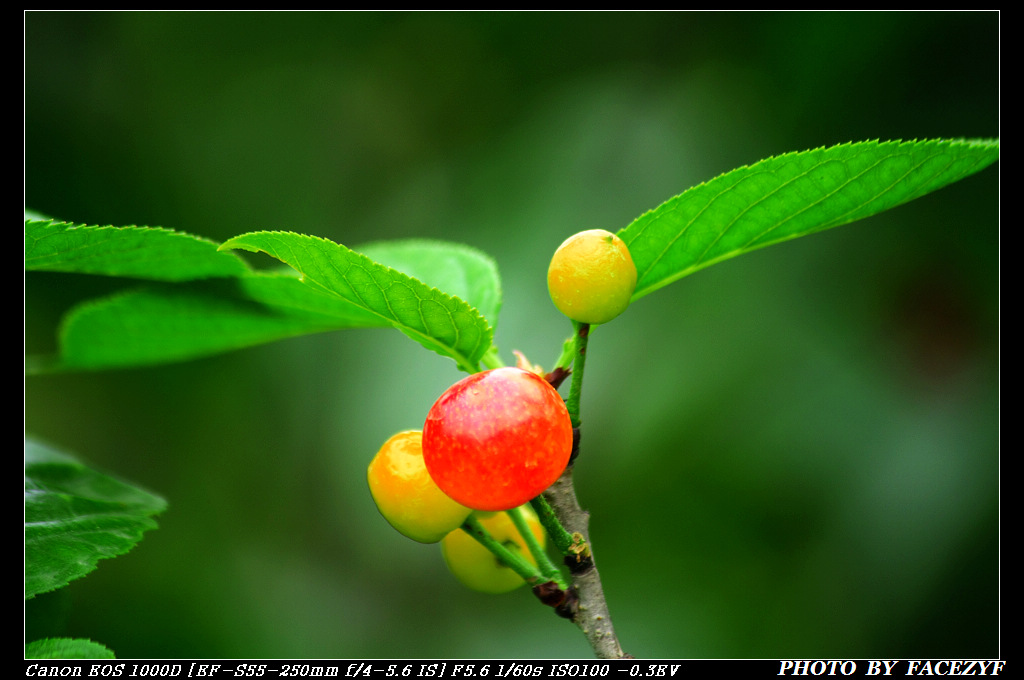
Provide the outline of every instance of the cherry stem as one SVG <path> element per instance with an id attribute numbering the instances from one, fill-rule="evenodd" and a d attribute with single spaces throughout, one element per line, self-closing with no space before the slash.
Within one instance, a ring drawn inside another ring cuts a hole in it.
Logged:
<path id="1" fill-rule="evenodd" d="M 566 401 L 566 405 L 570 416 L 570 420 L 574 428 L 580 427 L 580 404 L 582 385 L 590 328 L 590 324 L 573 321 L 575 333 L 575 356 L 573 361 L 572 378 L 569 395 Z"/>
<path id="2" fill-rule="evenodd" d="M 539 542 L 528 524 L 526 519 L 523 515 L 521 508 L 517 507 L 506 511 L 532 554 L 536 560 L 543 577 L 549 581 L 555 581 L 561 589 L 565 590 L 568 586 L 561 572 L 551 561 L 544 548 Z"/>
<path id="3" fill-rule="evenodd" d="M 575 333 L 564 341 L 561 353 L 555 364 L 556 368 L 560 368 L 565 369 L 570 372 L 575 354 Z"/>
<path id="4" fill-rule="evenodd" d="M 570 548 L 573 543 L 573 536 L 560 523 L 551 506 L 542 494 L 530 501 L 542 524 L 551 538 L 556 548 L 564 557 L 571 554 Z"/>
<path id="5" fill-rule="evenodd" d="M 492 345 L 491 347 L 484 355 L 481 359 L 481 362 L 486 369 L 491 369 L 503 367 L 505 366 L 498 353 L 497 347 Z"/>
<path id="6" fill-rule="evenodd" d="M 514 553 L 497 540 L 493 538 L 486 528 L 480 523 L 475 514 L 471 514 L 460 528 L 467 533 L 495 555 L 499 560 L 514 571 L 532 586 L 545 581 L 538 569 L 527 560 L 518 554 Z"/>

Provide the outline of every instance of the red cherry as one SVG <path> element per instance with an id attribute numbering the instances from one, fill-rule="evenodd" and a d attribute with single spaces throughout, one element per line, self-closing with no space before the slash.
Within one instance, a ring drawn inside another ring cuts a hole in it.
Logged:
<path id="1" fill-rule="evenodd" d="M 424 424 L 422 443 L 424 461 L 431 477 L 443 492 L 464 506 L 483 511 L 507 510 L 526 503 L 549 487 L 563 472 L 568 462 L 572 446 L 572 427 L 566 407 L 558 392 L 539 375 L 517 368 L 508 367 L 495 369 L 472 375 L 451 386 L 433 405 Z"/>

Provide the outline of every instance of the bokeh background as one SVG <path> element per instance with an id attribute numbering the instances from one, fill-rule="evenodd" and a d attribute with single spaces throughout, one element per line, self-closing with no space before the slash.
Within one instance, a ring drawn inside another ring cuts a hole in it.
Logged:
<path id="1" fill-rule="evenodd" d="M 321 235 L 350 246 L 382 238 L 424 237 L 465 242 L 497 258 L 506 298 L 496 336 L 506 362 L 514 348 L 550 367 L 570 329 L 548 300 L 544 276 L 550 254 L 565 237 L 583 228 L 619 229 L 647 209 L 705 179 L 776 153 L 867 139 L 999 136 L 999 13 L 92 13 L 28 12 L 25 16 L 25 201 L 33 210 L 78 223 L 165 226 L 217 240 L 263 228 Z M 999 654 L 998 473 L 999 176 L 997 167 L 878 217 L 721 263 L 646 297 L 592 337 L 583 404 L 583 450 L 576 476 L 614 621 L 625 649 L 637 657 L 992 657 Z M 498 597 L 466 591 L 448 575 L 437 546 L 415 544 L 393 531 L 376 511 L 365 484 L 365 465 L 394 431 L 419 427 L 433 400 L 460 375 L 453 364 L 390 330 L 357 330 L 305 337 L 198 361 L 155 368 L 25 379 L 25 430 L 169 499 L 170 508 L 136 548 L 62 590 L 26 603 L 26 636 L 65 635 L 97 639 L 123 657 L 292 658 L 589 657 L 583 636 L 522 591 Z M 124 281 L 30 272 L 26 277 L 26 353 L 52 352 L 60 315 L 78 301 L 122 288 Z"/>

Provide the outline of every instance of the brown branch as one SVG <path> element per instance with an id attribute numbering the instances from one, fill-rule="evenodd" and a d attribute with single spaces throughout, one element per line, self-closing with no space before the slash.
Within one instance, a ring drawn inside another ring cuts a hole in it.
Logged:
<path id="1" fill-rule="evenodd" d="M 574 581 L 571 588 L 579 599 L 569 602 L 572 608 L 558 612 L 574 622 L 586 636 L 597 657 L 604 659 L 633 658 L 623 652 L 616 636 L 599 576 L 590 546 L 588 530 L 589 514 L 580 507 L 574 489 L 572 474 L 571 464 L 556 482 L 543 494 L 553 509 L 559 521 L 570 533 L 579 535 L 583 540 L 574 556 L 565 557 Z"/>

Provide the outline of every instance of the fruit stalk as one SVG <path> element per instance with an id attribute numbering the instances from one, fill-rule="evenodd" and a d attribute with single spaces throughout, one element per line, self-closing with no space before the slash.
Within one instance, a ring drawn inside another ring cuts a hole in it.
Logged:
<path id="1" fill-rule="evenodd" d="M 572 425 L 575 429 L 580 427 L 580 403 L 584 371 L 590 328 L 590 324 L 573 321 L 575 333 L 575 356 L 573 361 L 570 390 L 566 403 Z"/>
<path id="2" fill-rule="evenodd" d="M 542 494 L 531 500 L 531 504 L 547 533 L 551 538 L 557 550 L 564 555 L 569 554 L 573 541 L 573 536 L 562 527 L 545 497 Z"/>
<path id="3" fill-rule="evenodd" d="M 487 529 L 482 526 L 474 514 L 469 516 L 461 528 L 496 556 L 531 586 L 540 583 L 544 580 L 539 570 L 522 557 L 513 553 L 491 536 Z M 532 534 L 527 527 L 526 534 Z"/>
<path id="4" fill-rule="evenodd" d="M 544 548 L 537 540 L 524 517 L 520 508 L 516 507 L 506 511 L 534 557 L 543 576 L 549 580 L 554 582 L 564 591 L 567 586 L 562 575 L 558 569 L 551 561 Z"/>

